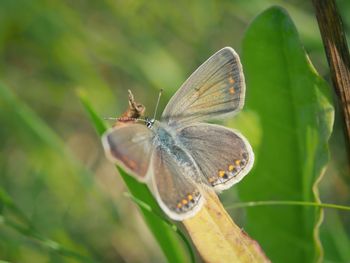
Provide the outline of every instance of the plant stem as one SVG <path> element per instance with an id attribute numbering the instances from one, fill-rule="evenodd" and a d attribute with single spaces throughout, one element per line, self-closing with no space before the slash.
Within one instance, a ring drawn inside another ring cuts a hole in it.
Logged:
<path id="1" fill-rule="evenodd" d="M 308 206 L 324 208 L 330 208 L 342 210 L 350 211 L 350 206 L 346 206 L 333 204 L 323 203 L 310 202 L 300 201 L 251 201 L 249 202 L 245 202 L 234 204 L 235 205 L 226 206 L 227 209 L 233 209 L 249 207 L 261 206 L 278 205 L 291 205 L 296 206 L 294 205 L 304 206 Z"/>
<path id="2" fill-rule="evenodd" d="M 201 210 L 193 217 L 183 221 L 184 226 L 187 230 L 194 244 L 202 258 L 206 262 L 216 262 L 263 263 L 270 262 L 257 242 L 249 237 L 241 228 L 237 226 L 227 212 L 214 192 L 207 192 L 205 198 L 206 202 Z"/>
<path id="3" fill-rule="evenodd" d="M 333 84 L 337 95 L 339 96 L 345 124 L 345 132 L 348 146 L 350 145 L 350 59 L 349 52 L 341 19 L 336 6 L 335 0 L 312 0 L 314 7 L 325 49 L 331 74 Z M 349 154 L 349 146 L 347 149 Z"/>

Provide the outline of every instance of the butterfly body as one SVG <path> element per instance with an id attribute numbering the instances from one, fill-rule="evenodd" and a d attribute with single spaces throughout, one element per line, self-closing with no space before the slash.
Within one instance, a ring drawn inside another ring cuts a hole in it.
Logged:
<path id="1" fill-rule="evenodd" d="M 196 214 L 201 208 L 204 202 L 204 192 L 211 189 L 219 192 L 229 188 L 240 181 L 251 170 L 254 160 L 254 155 L 250 145 L 243 135 L 236 131 L 219 125 L 205 123 L 205 121 L 215 118 L 219 118 L 229 114 L 235 114 L 243 107 L 245 94 L 245 85 L 242 67 L 238 56 L 232 48 L 226 47 L 214 54 L 192 74 L 171 99 L 164 111 L 160 120 L 147 119 L 145 124 L 137 123 L 129 124 L 122 127 L 115 127 L 107 131 L 102 138 L 103 146 L 108 157 L 121 166 L 129 173 L 149 185 L 163 211 L 171 218 L 175 220 L 183 220 Z"/>
<path id="2" fill-rule="evenodd" d="M 151 128 L 150 128 L 153 135 L 150 142 L 157 151 L 166 152 L 177 165 L 183 167 L 185 176 L 192 179 L 200 180 L 199 172 L 195 162 L 191 156 L 188 152 L 184 144 L 179 137 L 178 133 L 174 132 L 174 129 L 165 123 L 157 121 L 156 120 Z"/>
<path id="3" fill-rule="evenodd" d="M 152 128 L 151 128 L 154 133 L 154 144 L 157 146 L 163 147 L 168 149 L 169 150 L 174 146 L 176 145 L 177 141 L 176 134 L 172 131 L 168 125 L 157 121 L 155 121 L 155 122 Z"/>

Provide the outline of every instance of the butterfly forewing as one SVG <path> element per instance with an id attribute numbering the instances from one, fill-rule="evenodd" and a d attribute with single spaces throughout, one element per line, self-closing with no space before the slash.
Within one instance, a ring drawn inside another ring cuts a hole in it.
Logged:
<path id="1" fill-rule="evenodd" d="M 226 47 L 217 52 L 199 67 L 186 81 L 169 102 L 164 111 L 162 117 L 162 121 L 167 123 L 171 126 L 182 126 L 192 122 L 196 122 L 216 118 L 228 113 L 233 113 L 238 111 L 243 107 L 245 92 L 245 83 L 241 64 L 238 56 L 232 48 Z"/>
<path id="2" fill-rule="evenodd" d="M 151 144 L 153 136 L 153 132 L 144 125 L 135 123 L 136 124 L 128 124 L 112 128 L 105 133 L 102 137 L 103 145 L 107 156 L 110 160 L 119 164 L 129 173 L 141 181 L 145 181 L 147 172 L 148 169 L 152 151 L 152 146 Z"/>
<path id="3" fill-rule="evenodd" d="M 183 128 L 180 132 L 178 136 L 184 147 L 193 158 L 195 161 L 203 177 L 203 183 L 210 186 L 219 191 L 227 189 L 242 179 L 250 170 L 254 161 L 254 155 L 251 147 L 245 138 L 239 133 L 224 127 L 212 124 L 203 124 L 193 124 Z"/>
<path id="4" fill-rule="evenodd" d="M 175 146 L 171 149 L 166 149 L 160 146 L 155 149 L 152 158 L 153 190 L 158 201 L 164 212 L 171 218 L 175 220 L 183 220 L 194 215 L 201 207 L 203 203 L 203 199 L 198 187 L 192 178 L 198 177 L 198 170 L 191 159 L 185 151 L 180 148 Z"/>

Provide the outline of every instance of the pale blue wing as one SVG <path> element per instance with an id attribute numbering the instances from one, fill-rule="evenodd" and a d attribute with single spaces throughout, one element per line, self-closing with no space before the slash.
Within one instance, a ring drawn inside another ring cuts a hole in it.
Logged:
<path id="1" fill-rule="evenodd" d="M 203 177 L 203 183 L 211 186 L 218 191 L 224 190 L 239 182 L 251 169 L 254 162 L 254 155 L 251 147 L 247 140 L 239 133 L 230 129 L 220 126 L 212 124 L 201 123 L 199 124 L 193 124 L 183 128 L 179 133 L 178 137 L 186 150 L 194 159 Z"/>
<path id="2" fill-rule="evenodd" d="M 198 186 L 193 179 L 199 176 L 197 167 L 195 166 L 193 161 L 187 153 L 175 145 L 170 150 L 169 148 L 165 149 L 160 144 L 154 151 L 152 158 L 152 188 L 158 202 L 165 213 L 173 220 L 183 220 L 192 216 L 202 207 L 204 200 Z"/>
<path id="3" fill-rule="evenodd" d="M 234 113 L 238 111 L 243 107 L 245 92 L 245 84 L 243 72 L 239 57 L 233 49 L 229 47 L 225 47 L 213 55 L 205 62 L 191 75 L 170 100 L 163 113 L 161 120 L 167 123 L 171 126 L 182 126 L 192 122 L 198 122 L 210 119 L 217 118 L 229 113 Z"/>
<path id="4" fill-rule="evenodd" d="M 130 174 L 142 181 L 147 180 L 146 176 L 149 165 L 152 152 L 152 140 L 154 135 L 152 131 L 142 124 L 135 123 L 115 127 L 108 130 L 102 137 L 103 146 L 107 157 L 112 161 L 118 164 L 126 170 Z"/>

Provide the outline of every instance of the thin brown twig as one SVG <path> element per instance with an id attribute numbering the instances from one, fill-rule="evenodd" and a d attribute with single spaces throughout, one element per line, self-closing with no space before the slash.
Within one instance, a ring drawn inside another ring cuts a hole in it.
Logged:
<path id="1" fill-rule="evenodd" d="M 342 21 L 336 6 L 335 0 L 312 0 L 325 49 L 327 57 L 333 84 L 336 93 L 339 98 L 344 119 L 345 129 L 345 133 L 347 141 L 347 150 L 349 155 L 350 149 L 350 71 L 350 57 L 345 35 L 344 30 L 342 25 Z"/>

